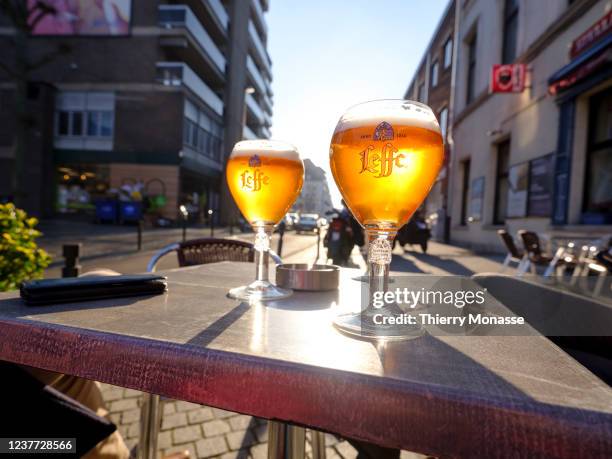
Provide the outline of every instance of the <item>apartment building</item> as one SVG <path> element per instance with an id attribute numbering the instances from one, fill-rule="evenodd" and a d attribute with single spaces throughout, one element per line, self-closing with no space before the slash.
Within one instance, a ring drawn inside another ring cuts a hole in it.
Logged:
<path id="1" fill-rule="evenodd" d="M 504 227 L 513 235 L 520 229 L 533 230 L 550 237 L 575 237 L 594 238 L 612 233 L 612 70 L 610 64 L 610 46 L 612 42 L 610 14 L 611 1 L 601 0 L 550 0 L 539 2 L 520 0 L 472 0 L 462 3 L 460 13 L 459 44 L 453 134 L 456 148 L 452 166 L 451 202 L 452 240 L 485 250 L 503 250 L 495 231 Z M 489 76 L 492 65 L 519 63 L 527 65 L 527 83 L 525 89 L 518 93 L 492 93 L 489 89 Z"/>
<path id="2" fill-rule="evenodd" d="M 575 238 L 594 239 L 612 234 L 612 68 L 610 61 L 612 38 L 612 3 L 608 0 L 456 0 L 455 63 L 449 130 L 453 148 L 448 169 L 447 207 L 450 218 L 450 241 L 485 251 L 503 251 L 496 230 L 504 228 L 514 235 L 520 229 L 530 229 L 550 238 Z M 495 64 L 524 64 L 524 89 L 507 93 L 494 92 L 491 87 L 492 70 Z M 438 110 L 436 99 L 430 97 L 433 70 L 430 45 L 422 64 L 415 76 L 408 95 L 419 98 Z M 436 199 L 435 187 L 429 199 Z"/>
<path id="3" fill-rule="evenodd" d="M 315 165 L 310 159 L 306 158 L 304 161 L 305 174 L 304 181 L 301 192 L 296 201 L 292 207 L 292 212 L 307 213 L 315 213 L 323 217 L 325 213 L 333 209 L 331 198 L 325 171 L 321 168 Z"/>
<path id="4" fill-rule="evenodd" d="M 222 218 L 225 208 L 221 203 L 225 160 L 235 142 L 243 138 L 269 138 L 272 112 L 272 64 L 266 48 L 268 32 L 265 17 L 269 0 L 116 0 L 116 13 L 95 10 L 95 3 L 76 12 L 60 12 L 81 15 L 75 24 L 61 22 L 68 14 L 50 15 L 39 22 L 28 39 L 27 45 L 31 60 L 54 56 L 29 75 L 28 103 L 37 117 L 30 127 L 26 152 L 27 163 L 25 183 L 29 183 L 27 207 L 36 214 L 90 212 L 96 200 L 105 199 L 119 189 L 136 197 L 146 194 L 156 205 L 156 213 L 172 219 L 176 217 L 178 206 L 186 203 L 196 214 L 211 209 Z M 0 159 L 3 172 L 0 195 L 7 196 L 12 193 L 8 179 L 14 166 L 12 154 L 14 125 L 14 80 L 0 69 Z M 9 68 L 14 65 L 16 49 L 10 39 L 15 35 L 11 22 L 4 18 L 0 30 L 0 61 Z M 49 0 L 49 4 L 67 4 Z"/>
<path id="5" fill-rule="evenodd" d="M 445 240 L 449 237 L 448 233 L 449 229 L 447 218 L 448 188 L 448 167 L 450 155 L 449 143 L 447 139 L 449 116 L 451 108 L 451 91 L 454 45 L 455 0 L 449 2 L 439 22 L 405 94 L 404 98 L 420 101 L 430 106 L 438 118 L 445 142 L 445 158 L 443 167 L 423 206 L 425 214 L 433 224 L 433 236 L 439 240 Z"/>

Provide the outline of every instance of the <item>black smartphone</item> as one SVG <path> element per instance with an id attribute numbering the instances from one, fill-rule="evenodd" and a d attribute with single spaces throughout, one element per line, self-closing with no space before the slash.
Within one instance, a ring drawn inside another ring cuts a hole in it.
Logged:
<path id="1" fill-rule="evenodd" d="M 160 294 L 167 291 L 166 277 L 154 274 L 135 274 L 133 275 L 101 276 L 89 276 L 73 278 L 47 279 L 27 281 L 22 283 L 20 290 L 21 298 L 29 305 L 35 306 L 82 301 L 134 296 Z"/>

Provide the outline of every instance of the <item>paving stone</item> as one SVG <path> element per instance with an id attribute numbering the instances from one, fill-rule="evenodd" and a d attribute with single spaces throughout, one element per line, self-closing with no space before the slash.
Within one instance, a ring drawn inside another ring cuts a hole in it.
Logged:
<path id="1" fill-rule="evenodd" d="M 118 413 L 113 413 L 108 416 L 111 422 L 112 422 L 117 425 L 121 423 L 121 417 L 122 413 L 120 412 L 116 412 Z"/>
<path id="2" fill-rule="evenodd" d="M 187 415 L 190 424 L 200 423 L 214 419 L 213 411 L 208 407 L 201 407 L 201 408 L 188 412 Z"/>
<path id="3" fill-rule="evenodd" d="M 107 403 L 113 401 L 118 400 L 123 398 L 123 390 L 124 389 L 113 386 L 109 386 L 109 388 L 104 391 L 103 394 L 103 398 Z"/>
<path id="4" fill-rule="evenodd" d="M 197 458 L 195 445 L 192 443 L 187 443 L 189 444 L 184 444 L 172 447 L 172 448 L 167 449 L 164 451 L 164 455 L 168 455 L 179 452 L 182 452 L 186 450 L 189 451 L 190 458 Z"/>
<path id="5" fill-rule="evenodd" d="M 129 424 L 133 422 L 138 421 L 140 418 L 140 410 L 141 409 L 138 408 L 130 410 L 126 411 L 123 411 L 121 418 L 121 422 L 124 424 Z"/>
<path id="6" fill-rule="evenodd" d="M 326 448 L 326 459 L 342 459 L 342 456 L 339 455 L 333 447 L 329 447 L 331 448 Z"/>
<path id="7" fill-rule="evenodd" d="M 176 409 L 175 404 L 174 402 L 164 402 L 163 405 L 163 415 L 167 415 L 176 413 Z"/>
<path id="8" fill-rule="evenodd" d="M 123 397 L 126 398 L 138 397 L 142 396 L 143 393 L 140 391 L 133 389 L 124 389 L 123 393 Z"/>
<path id="9" fill-rule="evenodd" d="M 251 417 L 246 415 L 238 415 L 233 417 L 229 418 L 229 422 L 232 430 L 244 430 L 248 428 L 251 424 Z"/>
<path id="10" fill-rule="evenodd" d="M 194 425 L 185 427 L 177 428 L 173 430 L 173 443 L 178 444 L 185 443 L 198 440 L 202 438 L 202 431 L 199 425 Z"/>
<path id="11" fill-rule="evenodd" d="M 162 417 L 162 430 L 173 429 L 171 428 L 181 427 L 187 425 L 187 418 L 185 413 L 177 413 L 170 415 Z"/>
<path id="12" fill-rule="evenodd" d="M 120 411 L 124 411 L 136 408 L 138 407 L 137 399 L 131 398 L 133 399 L 123 399 L 114 401 L 110 404 L 109 411 L 112 413 Z"/>
<path id="13" fill-rule="evenodd" d="M 159 433 L 157 443 L 158 449 L 164 450 L 171 447 L 172 445 L 172 440 L 171 431 L 165 431 Z"/>
<path id="14" fill-rule="evenodd" d="M 400 459 L 424 459 L 429 458 L 432 456 L 428 456 L 417 453 L 412 452 L 404 450 L 400 452 Z"/>
<path id="15" fill-rule="evenodd" d="M 212 408 L 213 413 L 216 419 L 223 419 L 234 416 L 237 413 L 216 408 Z"/>
<path id="16" fill-rule="evenodd" d="M 225 433 L 230 432 L 230 428 L 228 423 L 219 419 L 211 421 L 202 424 L 203 429 L 206 437 L 213 437 L 219 435 L 221 435 Z"/>
<path id="17" fill-rule="evenodd" d="M 228 452 L 220 456 L 219 459 L 243 459 L 252 458 L 252 455 L 249 454 L 249 450 L 245 448 L 241 450 Z"/>
<path id="18" fill-rule="evenodd" d="M 254 445 L 257 441 L 255 437 L 250 431 L 246 430 L 244 431 L 240 431 L 228 433 L 226 436 L 229 446 L 231 450 L 236 450 Z"/>
<path id="19" fill-rule="evenodd" d="M 196 443 L 197 455 L 193 457 L 204 458 L 208 458 L 213 456 L 217 456 L 224 453 L 228 452 L 227 444 L 225 439 L 222 435 L 220 436 L 212 437 L 200 440 Z"/>
<path id="20" fill-rule="evenodd" d="M 252 459 L 267 459 L 268 457 L 268 449 L 267 444 L 261 444 L 251 447 L 250 452 Z"/>
<path id="21" fill-rule="evenodd" d="M 343 441 L 339 443 L 334 447 L 341 457 L 345 458 L 346 459 L 351 459 L 356 457 L 357 456 L 357 452 L 347 441 Z"/>
<path id="22" fill-rule="evenodd" d="M 337 437 L 331 434 L 326 433 L 325 436 L 325 444 L 327 447 L 336 445 L 339 441 Z"/>
<path id="23" fill-rule="evenodd" d="M 200 405 L 188 402 L 182 401 L 177 401 L 176 404 L 176 408 L 177 412 L 183 412 L 190 411 L 196 409 L 200 407 Z"/>
<path id="24" fill-rule="evenodd" d="M 138 437 L 140 433 L 140 423 L 138 422 L 133 422 L 135 423 L 130 424 L 128 429 L 127 436 L 129 438 L 131 438 Z"/>
<path id="25" fill-rule="evenodd" d="M 267 424 L 263 425 L 258 425 L 252 428 L 251 427 L 251 431 L 256 437 L 258 442 L 261 443 L 266 442 L 268 437 L 268 428 Z"/>

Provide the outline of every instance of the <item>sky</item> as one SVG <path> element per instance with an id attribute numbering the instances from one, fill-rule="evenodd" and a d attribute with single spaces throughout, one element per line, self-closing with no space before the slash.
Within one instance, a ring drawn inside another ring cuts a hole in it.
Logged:
<path id="1" fill-rule="evenodd" d="M 272 62 L 274 106 L 272 138 L 287 141 L 296 145 L 303 159 L 308 158 L 326 171 L 334 204 L 339 205 L 340 197 L 329 170 L 329 145 L 336 123 L 345 110 L 356 103 L 383 98 L 402 98 L 448 1 L 448 0 L 271 0 L 267 15 L 268 31 L 268 49 Z"/>

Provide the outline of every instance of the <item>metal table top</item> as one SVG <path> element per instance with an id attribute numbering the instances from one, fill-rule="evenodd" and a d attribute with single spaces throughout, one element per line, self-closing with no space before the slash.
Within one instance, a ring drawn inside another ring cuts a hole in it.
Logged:
<path id="1" fill-rule="evenodd" d="M 253 264 L 226 262 L 168 271 L 169 293 L 160 296 L 117 299 L 39 307 L 26 307 L 14 292 L 0 295 L 0 359 L 78 376 L 266 418 L 290 422 L 388 446 L 447 457 L 504 457 L 508 456 L 581 457 L 604 457 L 612 451 L 612 389 L 543 336 L 426 336 L 408 341 L 375 344 L 345 337 L 332 326 L 332 319 L 340 307 L 359 305 L 360 283 L 350 278 L 356 272 L 344 271 L 339 292 L 297 292 L 290 298 L 267 306 L 243 304 L 225 297 L 229 288 L 249 282 L 253 277 Z"/>

